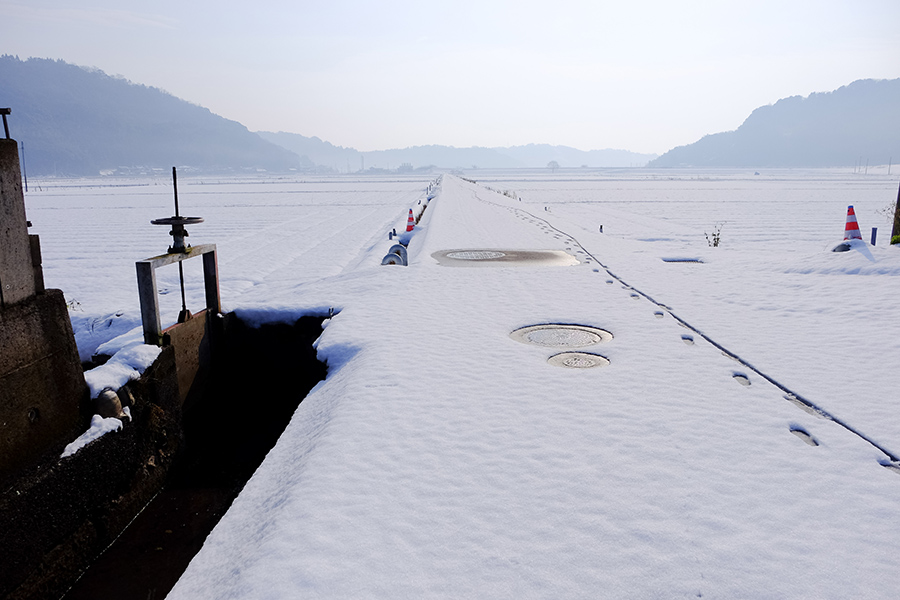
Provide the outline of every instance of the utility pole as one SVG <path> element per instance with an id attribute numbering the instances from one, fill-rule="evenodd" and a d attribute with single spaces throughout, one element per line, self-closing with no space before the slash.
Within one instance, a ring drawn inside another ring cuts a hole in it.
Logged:
<path id="1" fill-rule="evenodd" d="M 21 162 L 22 164 L 22 168 L 24 180 L 24 184 L 25 192 L 28 192 L 27 172 L 26 168 L 25 157 L 25 151 L 24 142 L 21 142 L 22 158 Z"/>
<path id="2" fill-rule="evenodd" d="M 900 243 L 900 221 L 900 188 L 898 188 L 898 196 L 896 204 L 895 202 L 894 218 L 890 244 L 896 244 Z"/>

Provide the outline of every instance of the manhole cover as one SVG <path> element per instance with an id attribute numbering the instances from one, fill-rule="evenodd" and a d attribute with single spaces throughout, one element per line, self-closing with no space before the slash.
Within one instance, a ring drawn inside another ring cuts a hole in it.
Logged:
<path id="1" fill-rule="evenodd" d="M 533 344 L 548 347 L 579 348 L 612 340 L 612 334 L 602 329 L 579 325 L 555 324 L 546 324 L 525 327 L 514 331 L 510 334 L 512 338 L 523 343 Z"/>
<path id="2" fill-rule="evenodd" d="M 548 363 L 555 366 L 577 369 L 582 369 L 607 366 L 611 363 L 607 358 L 595 354 L 580 352 L 565 352 L 553 356 L 548 359 Z"/>
<path id="3" fill-rule="evenodd" d="M 572 266 L 580 264 L 579 259 L 571 253 L 560 250 L 530 250 L 470 248 L 460 249 L 444 250 L 432 253 L 432 257 L 441 265 L 455 267 L 477 267 L 548 266 Z"/>
<path id="4" fill-rule="evenodd" d="M 495 251 L 457 251 L 445 254 L 449 258 L 463 260 L 494 260 L 506 256 L 506 253 Z"/>

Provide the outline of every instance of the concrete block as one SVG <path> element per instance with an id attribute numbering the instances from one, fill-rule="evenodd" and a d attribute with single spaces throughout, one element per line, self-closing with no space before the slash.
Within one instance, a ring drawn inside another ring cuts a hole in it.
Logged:
<path id="1" fill-rule="evenodd" d="M 16 471 L 33 463 L 50 450 L 64 446 L 81 432 L 80 411 L 82 403 L 87 402 L 88 394 L 63 294 L 52 289 L 0 310 L 0 482 Z"/>
<path id="2" fill-rule="evenodd" d="M 0 308 L 23 300 L 35 294 L 35 281 L 31 245 L 28 234 L 17 141 L 8 139 L 0 139 Z"/>

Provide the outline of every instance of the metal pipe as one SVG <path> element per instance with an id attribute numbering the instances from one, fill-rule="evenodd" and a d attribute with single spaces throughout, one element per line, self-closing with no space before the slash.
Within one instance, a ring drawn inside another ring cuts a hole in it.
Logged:
<path id="1" fill-rule="evenodd" d="M 179 269 L 180 287 L 182 303 L 182 313 L 185 313 L 187 311 L 186 304 L 185 289 L 183 267 L 183 263 L 179 261 L 178 266 Z"/>
<path id="2" fill-rule="evenodd" d="M 21 142 L 21 148 L 22 152 L 21 159 L 22 170 L 24 179 L 25 192 L 28 192 L 28 185 L 26 165 L 25 157 L 25 153 L 24 142 Z"/>
<path id="3" fill-rule="evenodd" d="M 178 197 L 177 186 L 177 182 L 176 167 L 172 166 L 173 185 L 174 191 L 175 213 L 175 217 L 180 216 L 179 209 Z"/>

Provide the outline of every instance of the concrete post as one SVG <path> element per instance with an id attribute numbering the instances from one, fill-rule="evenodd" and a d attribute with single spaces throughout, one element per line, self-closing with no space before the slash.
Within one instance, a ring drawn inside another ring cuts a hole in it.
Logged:
<path id="1" fill-rule="evenodd" d="M 17 141 L 10 139 L 0 139 L 0 308 L 10 305 L 35 295 L 35 275 L 32 258 L 32 245 L 29 239 L 21 181 L 21 175 Z"/>

